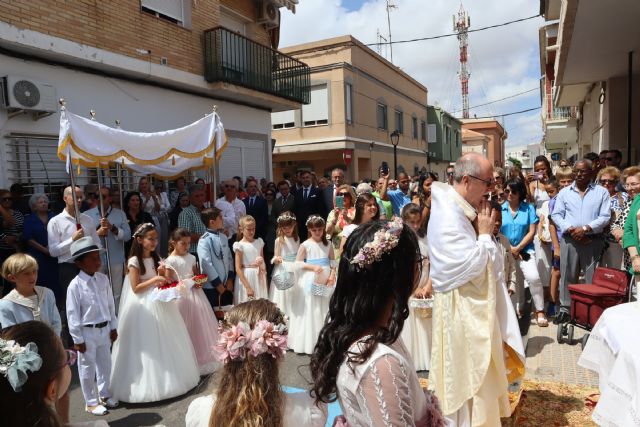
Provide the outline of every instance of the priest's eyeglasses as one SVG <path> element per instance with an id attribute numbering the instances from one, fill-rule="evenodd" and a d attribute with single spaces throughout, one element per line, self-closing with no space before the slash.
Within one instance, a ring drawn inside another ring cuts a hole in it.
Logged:
<path id="1" fill-rule="evenodd" d="M 471 178 L 478 180 L 484 183 L 488 189 L 489 188 L 495 185 L 496 182 L 495 179 L 486 180 L 475 176 L 473 175 L 466 175 L 469 176 Z"/>

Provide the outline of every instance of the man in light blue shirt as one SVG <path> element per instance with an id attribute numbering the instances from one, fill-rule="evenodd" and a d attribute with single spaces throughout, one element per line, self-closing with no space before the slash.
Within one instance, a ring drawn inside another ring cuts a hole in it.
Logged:
<path id="1" fill-rule="evenodd" d="M 409 193 L 410 181 L 409 177 L 406 173 L 402 172 L 397 175 L 398 190 L 388 190 L 389 179 L 389 175 L 381 175 L 385 182 L 380 190 L 380 198 L 385 201 L 390 201 L 392 206 L 394 215 L 399 216 L 403 207 L 411 202 L 411 198 Z"/>
<path id="2" fill-rule="evenodd" d="M 603 230 L 609 224 L 611 216 L 610 203 L 610 197 L 608 191 L 603 187 L 590 182 L 593 174 L 591 161 L 584 159 L 574 165 L 575 180 L 573 184 L 561 190 L 557 197 L 551 218 L 558 230 L 562 234 L 560 260 L 561 277 L 560 282 L 560 298 L 561 310 L 557 323 L 563 323 L 569 320 L 570 297 L 567 286 L 572 283 L 578 283 L 578 279 L 581 269 L 585 271 L 585 283 L 590 283 L 597 263 L 604 248 Z"/>
<path id="3" fill-rule="evenodd" d="M 103 187 L 99 190 L 102 194 L 102 201 L 105 217 L 101 216 L 100 205 L 85 212 L 97 225 L 97 233 L 100 238 L 102 245 L 105 246 L 105 239 L 107 239 L 111 281 L 112 286 L 116 312 L 117 314 L 121 294 L 124 274 L 124 266 L 126 263 L 126 255 L 124 251 L 124 243 L 131 239 L 131 232 L 126 214 L 122 210 L 112 207 L 112 193 L 109 187 Z M 106 252 L 102 252 L 102 273 L 107 274 Z"/>

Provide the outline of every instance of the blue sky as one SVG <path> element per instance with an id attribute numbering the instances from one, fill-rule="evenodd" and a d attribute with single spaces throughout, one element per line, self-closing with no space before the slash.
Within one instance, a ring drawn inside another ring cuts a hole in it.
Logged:
<path id="1" fill-rule="evenodd" d="M 469 34 L 470 106 L 474 106 L 539 87 L 540 69 L 538 47 L 538 28 L 543 25 L 542 17 L 500 28 Z M 351 34 L 364 43 L 375 43 L 378 29 L 385 36 L 387 32 L 386 0 L 299 0 L 296 13 L 283 12 L 281 32 L 281 47 L 347 34 Z M 461 108 L 460 84 L 457 77 L 459 52 L 457 38 L 452 37 L 435 40 L 393 45 L 394 63 L 429 88 L 428 104 L 438 104 L 452 113 Z M 458 12 L 460 4 L 457 0 L 393 0 L 398 7 L 391 12 L 392 40 L 399 40 L 452 33 L 452 16 Z M 464 6 L 470 15 L 472 29 L 536 15 L 538 11 L 538 2 L 529 0 L 464 0 Z M 540 109 L 529 113 L 500 118 L 508 132 L 507 150 L 540 142 L 542 136 Z M 498 115 L 540 106 L 539 91 L 535 90 L 516 98 L 472 109 L 470 113 L 479 117 Z M 389 59 L 389 51 L 382 48 L 381 54 Z"/>

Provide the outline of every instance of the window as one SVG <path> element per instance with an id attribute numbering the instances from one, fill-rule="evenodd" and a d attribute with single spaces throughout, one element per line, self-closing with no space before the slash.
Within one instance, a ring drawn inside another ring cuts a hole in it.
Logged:
<path id="1" fill-rule="evenodd" d="M 428 131 L 427 140 L 428 143 L 437 143 L 437 129 L 436 124 L 429 124 L 427 127 Z"/>
<path id="2" fill-rule="evenodd" d="M 302 110 L 302 118 L 304 126 L 324 125 L 328 124 L 328 99 L 327 84 L 311 86 L 311 104 L 303 105 Z"/>
<path id="3" fill-rule="evenodd" d="M 191 1 L 177 0 L 141 0 L 141 10 L 151 14 L 161 19 L 186 27 L 190 27 L 191 23 L 191 11 L 190 9 Z"/>
<path id="4" fill-rule="evenodd" d="M 456 147 L 459 147 L 460 141 L 460 134 L 456 129 L 455 134 L 455 139 Z"/>
<path id="5" fill-rule="evenodd" d="M 451 140 L 451 128 L 448 126 L 446 126 L 445 129 L 445 144 L 448 145 L 450 144 Z"/>
<path id="6" fill-rule="evenodd" d="M 291 128 L 295 127 L 295 110 L 291 110 L 287 111 L 277 112 L 271 114 L 272 129 L 280 129 Z"/>
<path id="7" fill-rule="evenodd" d="M 402 134 L 404 133 L 403 124 L 403 112 L 398 110 L 395 110 L 395 130 L 399 131 L 398 132 L 398 133 Z"/>
<path id="8" fill-rule="evenodd" d="M 387 110 L 387 106 L 381 103 L 377 103 L 377 125 L 379 129 L 388 130 Z"/>
<path id="9" fill-rule="evenodd" d="M 423 141 L 427 141 L 426 128 L 426 122 L 423 120 L 421 120 L 420 124 L 421 140 Z"/>
<path id="10" fill-rule="evenodd" d="M 412 138 L 417 139 L 418 139 L 418 130 L 417 119 L 416 117 L 412 117 Z"/>
<path id="11" fill-rule="evenodd" d="M 347 124 L 353 124 L 353 87 L 351 83 L 345 83 L 345 118 Z"/>

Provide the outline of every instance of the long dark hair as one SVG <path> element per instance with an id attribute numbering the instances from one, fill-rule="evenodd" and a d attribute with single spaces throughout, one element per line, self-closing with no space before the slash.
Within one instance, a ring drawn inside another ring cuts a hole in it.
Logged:
<path id="1" fill-rule="evenodd" d="M 512 193 L 515 192 L 519 194 L 519 202 L 521 203 L 527 201 L 528 191 L 527 193 L 527 188 L 523 181 L 519 179 L 511 179 L 505 184 L 505 188 L 509 188 Z"/>
<path id="2" fill-rule="evenodd" d="M 141 214 L 144 210 L 142 204 L 142 199 L 141 194 L 137 191 L 129 191 L 124 198 L 123 203 L 124 206 L 122 208 L 126 215 L 129 220 L 132 220 L 129 213 L 129 203 L 132 197 L 137 196 L 140 200 L 139 214 Z"/>
<path id="3" fill-rule="evenodd" d="M 188 197 L 188 193 L 184 192 L 180 192 L 178 196 L 175 204 L 169 214 L 170 226 L 171 230 L 175 229 L 178 225 L 178 218 L 183 209 L 180 204 L 181 199 L 186 196 Z"/>
<path id="4" fill-rule="evenodd" d="M 48 325 L 39 321 L 28 321 L 11 327 L 5 330 L 2 335 L 3 339 L 16 341 L 21 347 L 31 342 L 36 344 L 38 353 L 42 359 L 42 365 L 38 371 L 28 373 L 28 379 L 19 392 L 14 391 L 6 378 L 0 375 L 0 414 L 2 414 L 3 425 L 14 426 L 58 427 L 63 426 L 54 410 L 44 401 L 46 389 L 53 379 L 61 375 L 65 360 L 63 355 L 63 348 L 60 339 Z"/>
<path id="5" fill-rule="evenodd" d="M 373 222 L 379 220 L 380 214 L 380 208 L 377 203 L 377 199 L 372 194 L 368 193 L 362 193 L 356 198 L 355 205 L 355 214 L 354 219 L 352 223 L 358 225 L 362 222 L 362 218 L 364 213 L 365 206 L 372 200 L 376 202 L 377 211 L 376 215 L 372 219 Z"/>
<path id="6" fill-rule="evenodd" d="M 350 262 L 365 244 L 372 241 L 376 232 L 384 228 L 388 221 L 376 221 L 361 225 L 353 231 L 346 243 L 339 265 L 338 278 L 334 292 L 331 298 L 326 322 L 319 335 L 310 363 L 311 373 L 314 385 L 311 393 L 317 402 L 331 402 L 336 400 L 337 387 L 336 382 L 339 369 L 346 357 L 351 365 L 360 364 L 368 360 L 378 343 L 390 345 L 398 339 L 405 321 L 409 314 L 408 301 L 415 288 L 416 264 L 418 260 L 418 243 L 415 233 L 405 225 L 401 232 L 398 245 L 382 256 L 381 260 L 361 269 Z M 390 301 L 394 303 L 389 324 L 383 327 L 378 325 L 379 317 L 385 310 Z M 356 354 L 350 353 L 349 349 L 352 344 L 368 334 L 367 338 L 363 340 L 362 351 Z"/>
<path id="7" fill-rule="evenodd" d="M 136 257 L 138 262 L 141 277 L 146 274 L 146 268 L 144 262 L 144 249 L 141 243 L 138 242 L 138 238 L 143 238 L 150 231 L 157 231 L 155 227 L 152 223 L 144 223 L 137 227 L 137 228 L 133 234 L 131 241 L 132 241 L 129 257 Z M 157 271 L 160 261 L 160 257 L 155 250 L 150 253 L 154 263 L 154 267 Z"/>

